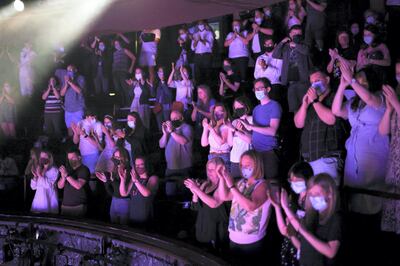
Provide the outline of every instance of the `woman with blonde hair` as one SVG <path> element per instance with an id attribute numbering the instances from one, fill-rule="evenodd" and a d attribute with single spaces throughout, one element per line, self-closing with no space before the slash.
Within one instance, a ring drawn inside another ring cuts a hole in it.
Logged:
<path id="1" fill-rule="evenodd" d="M 300 265 L 333 265 L 341 243 L 341 220 L 337 210 L 337 195 L 336 184 L 332 177 L 327 174 L 318 174 L 308 181 L 305 205 L 305 215 L 303 221 L 300 221 L 296 215 L 289 206 L 287 192 L 282 189 L 281 196 L 281 205 L 290 222 L 297 234 L 298 241 L 291 241 L 299 251 L 300 257 Z"/>
<path id="2" fill-rule="evenodd" d="M 58 176 L 59 172 L 58 168 L 54 165 L 54 161 L 52 153 L 48 151 L 41 151 L 40 153 L 38 165 L 32 164 L 31 170 L 33 177 L 31 180 L 31 188 L 36 191 L 32 204 L 31 209 L 32 212 L 49 213 L 57 214 L 59 209 L 57 191 L 55 186 Z"/>
<path id="3" fill-rule="evenodd" d="M 218 167 L 224 166 L 224 162 L 220 157 L 216 157 L 209 160 L 206 165 L 207 178 L 208 179 L 202 182 L 194 179 L 186 179 L 184 182 L 185 186 L 190 190 L 193 195 L 192 200 L 192 204 L 191 206 L 193 210 L 197 211 L 196 228 L 196 238 L 198 242 L 203 243 L 214 249 L 219 249 L 224 246 L 227 240 L 226 228 L 228 227 L 228 218 L 227 211 L 223 202 L 219 197 L 218 192 L 219 180 L 217 172 Z"/>
<path id="4" fill-rule="evenodd" d="M 243 264 L 248 265 L 260 265 L 262 262 L 263 240 L 267 231 L 267 227 L 270 215 L 271 203 L 267 196 L 267 184 L 264 178 L 264 165 L 261 157 L 255 150 L 249 150 L 242 154 L 240 161 L 240 167 L 242 179 L 235 183 L 228 170 L 223 166 L 219 166 L 217 170 L 220 184 L 218 197 L 224 201 L 232 201 L 229 219 L 229 228 L 228 226 L 231 253 Z"/>

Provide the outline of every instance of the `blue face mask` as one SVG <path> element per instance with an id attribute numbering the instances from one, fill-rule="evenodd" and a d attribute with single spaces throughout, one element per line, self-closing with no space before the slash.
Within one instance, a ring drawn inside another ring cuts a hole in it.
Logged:
<path id="1" fill-rule="evenodd" d="M 368 16 L 366 19 L 367 24 L 375 24 L 375 18 L 372 16 Z"/>
<path id="2" fill-rule="evenodd" d="M 321 94 L 325 92 L 326 91 L 326 87 L 324 83 L 321 81 L 315 81 L 317 82 L 313 82 L 311 86 L 312 87 L 316 89 L 318 94 Z"/>
<path id="3" fill-rule="evenodd" d="M 266 96 L 264 91 L 255 91 L 255 95 L 258 100 L 260 101 L 266 97 Z"/>
<path id="4" fill-rule="evenodd" d="M 70 69 L 67 73 L 70 78 L 73 79 L 74 77 L 74 71 L 70 71 Z"/>
<path id="5" fill-rule="evenodd" d="M 252 175 L 253 173 L 253 169 L 251 168 L 243 168 L 241 169 L 242 175 L 245 179 L 249 179 Z"/>
<path id="6" fill-rule="evenodd" d="M 324 197 L 322 196 L 310 196 L 309 199 L 312 206 L 316 211 L 321 212 L 325 210 L 328 206 L 328 205 Z"/>
<path id="7" fill-rule="evenodd" d="M 307 189 L 306 186 L 306 185 L 305 181 L 299 181 L 295 182 L 291 182 L 291 187 L 293 191 L 297 194 L 299 194 Z"/>
<path id="8" fill-rule="evenodd" d="M 99 50 L 104 51 L 105 49 L 105 45 L 103 44 L 99 44 Z"/>
<path id="9" fill-rule="evenodd" d="M 373 37 L 371 36 L 364 36 L 363 41 L 364 39 L 364 41 L 367 45 L 371 45 L 373 41 Z"/>

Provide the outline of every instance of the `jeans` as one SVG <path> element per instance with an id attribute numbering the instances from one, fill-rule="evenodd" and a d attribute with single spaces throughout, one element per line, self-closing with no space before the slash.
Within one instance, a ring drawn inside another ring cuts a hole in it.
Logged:
<path id="1" fill-rule="evenodd" d="M 104 93 L 102 94 L 107 94 L 109 91 L 109 81 L 108 77 L 104 76 L 103 72 L 101 68 L 99 68 L 98 72 L 95 78 L 94 79 L 95 93 L 98 95 Z"/>
<path id="2" fill-rule="evenodd" d="M 73 123 L 77 124 L 82 120 L 84 113 L 82 109 L 81 111 L 73 112 L 69 112 L 65 111 L 65 115 L 64 113 L 66 126 L 68 128 L 71 128 L 71 124 Z"/>
<path id="3" fill-rule="evenodd" d="M 125 225 L 128 223 L 129 213 L 129 198 L 119 198 L 113 197 L 112 200 L 110 210 L 110 219 L 112 223 L 120 224 Z"/>
<path id="4" fill-rule="evenodd" d="M 129 87 L 126 83 L 126 81 L 129 77 L 129 73 L 124 71 L 116 71 L 112 73 L 113 75 L 113 79 L 114 89 L 118 95 L 119 101 L 122 107 L 126 107 L 130 104 L 132 99 L 130 99 L 129 92 L 130 88 Z"/>
<path id="5" fill-rule="evenodd" d="M 211 74 L 212 60 L 212 54 L 210 53 L 206 53 L 202 54 L 195 54 L 194 59 L 195 71 L 196 83 L 199 84 L 205 83 L 209 82 Z"/>
<path id="6" fill-rule="evenodd" d="M 57 138 L 61 138 L 62 134 L 62 114 L 63 113 L 60 112 L 56 113 L 45 113 L 44 116 L 44 131 L 46 135 L 52 136 Z"/>

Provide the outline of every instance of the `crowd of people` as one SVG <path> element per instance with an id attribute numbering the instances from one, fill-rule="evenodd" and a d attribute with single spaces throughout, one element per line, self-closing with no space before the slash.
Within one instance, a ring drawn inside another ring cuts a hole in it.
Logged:
<path id="1" fill-rule="evenodd" d="M 180 52 L 170 67 L 157 65 L 158 44 L 162 38 L 160 29 L 144 30 L 139 34 L 140 53 L 136 55 L 132 52 L 132 41 L 123 34 L 117 34 L 111 41 L 100 36 L 90 37 L 83 45 L 88 52 L 87 62 L 63 64 L 66 51 L 62 46 L 54 53 L 54 71 L 41 95 L 44 105 L 44 134 L 61 142 L 70 142 L 65 164 L 56 165 L 53 152 L 45 148 L 32 148 L 25 174 L 31 177 L 30 186 L 35 192 L 31 212 L 48 213 L 77 217 L 106 212 L 112 223 L 145 228 L 153 218 L 155 200 L 161 184 L 168 178 L 175 177 L 191 196 L 191 208 L 196 211 L 195 236 L 197 241 L 218 254 L 229 252 L 239 265 L 265 264 L 265 243 L 271 223 L 275 221 L 283 240 L 280 247 L 280 265 L 331 265 L 348 263 L 339 251 L 345 246 L 358 245 L 357 254 L 365 257 L 365 265 L 370 265 L 365 254 L 374 250 L 365 234 L 372 228 L 380 227 L 382 231 L 400 234 L 400 202 L 355 192 L 342 199 L 342 187 L 398 193 L 400 176 L 400 100 L 400 64 L 394 34 L 400 11 L 400 1 L 387 1 L 389 15 L 386 20 L 375 10 L 366 10 L 363 18 L 356 18 L 337 28 L 334 42 L 327 41 L 327 0 L 288 0 L 283 20 L 274 17 L 273 6 L 255 10 L 251 18 L 233 19 L 230 32 L 224 38 L 227 57 L 222 60 L 221 73 L 213 71 L 213 48 L 216 36 L 206 20 L 200 20 L 189 27 L 181 26 L 176 44 Z M 4 82 L 0 98 L 0 124 L 3 138 L 16 138 L 16 100 L 9 82 Z M 129 112 L 122 121 L 111 112 L 103 117 L 87 105 L 89 90 L 99 98 L 112 91 L 116 93 L 116 106 L 129 108 Z M 36 55 L 28 42 L 21 53 L 20 94 L 28 98 L 33 92 L 31 64 Z M 150 160 L 151 150 L 149 142 L 158 136 L 158 147 L 165 154 L 166 168 L 159 170 L 160 165 Z M 350 243 L 345 243 L 343 211 L 348 211 L 353 223 L 359 224 Z M 206 177 L 202 179 L 195 166 L 205 167 Z M 6 162 L 7 155 L 2 153 L 0 163 Z M 61 202 L 57 192 L 62 192 Z"/>

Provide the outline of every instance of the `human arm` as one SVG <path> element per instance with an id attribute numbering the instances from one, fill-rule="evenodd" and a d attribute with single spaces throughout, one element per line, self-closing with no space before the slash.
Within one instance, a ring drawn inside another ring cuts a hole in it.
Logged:
<path id="1" fill-rule="evenodd" d="M 205 193 L 197 183 L 196 185 L 196 181 L 192 179 L 186 179 L 184 182 L 185 186 L 192 191 L 192 193 L 197 195 L 200 200 L 211 208 L 215 208 L 219 207 L 222 203 L 222 201 L 218 199 L 218 193 L 214 192 L 212 196 Z"/>
<path id="2" fill-rule="evenodd" d="M 322 103 L 327 94 L 318 95 L 316 91 L 316 89 L 311 87 L 308 91 L 307 93 L 309 101 L 311 102 L 314 109 L 316 113 L 321 121 L 328 125 L 334 125 L 336 121 L 336 119 L 331 110 L 332 109 L 327 107 Z"/>
<path id="3" fill-rule="evenodd" d="M 326 242 L 319 239 L 313 234 L 302 224 L 294 213 L 290 208 L 288 204 L 287 193 L 285 190 L 282 190 L 281 195 L 281 204 L 284 211 L 287 216 L 289 221 L 294 228 L 313 248 L 326 257 L 331 259 L 335 257 L 339 248 L 340 244 L 340 240 L 335 240 Z"/>
<path id="4" fill-rule="evenodd" d="M 60 175 L 60 177 L 57 183 L 57 187 L 60 189 L 63 189 L 65 185 L 67 174 L 68 176 L 68 173 L 64 165 L 62 165 L 62 167 L 61 165 L 59 169 Z"/>
<path id="5" fill-rule="evenodd" d="M 174 74 L 175 72 L 175 64 L 173 63 L 171 63 L 171 72 L 168 79 L 167 84 L 168 86 L 172 86 Z"/>
<path id="6" fill-rule="evenodd" d="M 264 135 L 272 136 L 276 136 L 276 134 L 278 130 L 280 122 L 280 118 L 272 118 L 270 121 L 270 125 L 268 126 L 262 127 L 264 126 L 257 126 L 253 124 L 250 124 L 246 121 L 241 121 L 241 122 L 246 129 L 250 131 L 257 132 Z"/>
<path id="7" fill-rule="evenodd" d="M 313 1 L 309 0 L 307 0 L 307 2 L 311 7 L 320 12 L 324 12 L 327 6 L 327 3 L 326 2 L 322 2 L 319 4 Z"/>
<path id="8" fill-rule="evenodd" d="M 344 103 L 343 105 L 344 91 L 348 85 L 347 81 L 345 80 L 343 76 L 342 75 L 340 83 L 334 98 L 331 109 L 332 109 L 332 112 L 335 116 L 340 117 L 344 119 L 347 119 L 348 117 L 348 111 L 345 105 Z"/>
<path id="9" fill-rule="evenodd" d="M 167 144 L 169 136 L 169 132 L 168 131 L 166 122 L 165 121 L 162 125 L 162 134 L 163 132 L 161 139 L 160 137 L 159 144 L 160 148 L 165 148 Z"/>
<path id="10" fill-rule="evenodd" d="M 129 69 L 129 73 L 133 73 L 133 69 L 136 61 L 136 57 L 132 52 L 127 49 L 124 49 L 125 54 L 131 59 L 131 63 Z"/>
<path id="11" fill-rule="evenodd" d="M 202 122 L 203 130 L 201 138 L 201 146 L 203 147 L 207 147 L 209 145 L 209 141 L 208 139 L 210 131 L 210 126 L 207 118 L 204 118 Z"/>
<path id="12" fill-rule="evenodd" d="M 158 186 L 158 178 L 157 176 L 153 176 L 149 177 L 149 179 L 147 183 L 147 185 L 143 185 L 143 184 L 139 182 L 138 177 L 135 170 L 133 168 L 131 171 L 131 180 L 138 190 L 138 191 L 142 196 L 147 197 L 151 196 Z"/>
<path id="13" fill-rule="evenodd" d="M 302 102 L 302 104 L 299 109 L 296 113 L 294 117 L 294 121 L 296 128 L 304 128 L 305 123 L 307 115 L 307 111 L 309 106 L 311 103 L 308 97 L 308 96 L 307 92 L 303 97 Z"/>
<path id="14" fill-rule="evenodd" d="M 379 133 L 382 135 L 386 135 L 390 134 L 390 127 L 391 119 L 394 110 L 397 114 L 397 117 L 400 117 L 400 103 L 397 95 L 393 88 L 388 85 L 383 85 L 383 94 L 385 97 L 386 103 L 386 107 L 385 112 L 380 122 L 379 127 Z"/>

